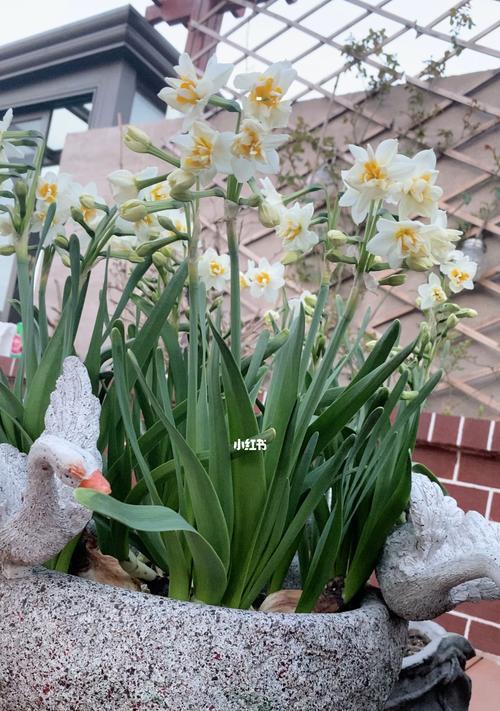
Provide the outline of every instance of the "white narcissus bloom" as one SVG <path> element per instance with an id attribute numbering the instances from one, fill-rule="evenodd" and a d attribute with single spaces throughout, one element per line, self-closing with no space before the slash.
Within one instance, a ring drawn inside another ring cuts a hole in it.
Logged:
<path id="1" fill-rule="evenodd" d="M 430 253 L 434 264 L 441 264 L 447 262 L 450 254 L 454 249 L 454 243 L 459 240 L 462 233 L 461 231 L 453 229 L 447 227 L 447 216 L 445 211 L 438 210 L 433 213 L 431 220 L 431 224 L 424 226 L 422 233 L 423 238 L 427 241 Z"/>
<path id="2" fill-rule="evenodd" d="M 212 128 L 207 124 L 196 120 L 188 133 L 174 137 L 173 142 L 180 147 L 181 155 L 181 167 L 185 172 L 197 175 L 203 184 L 210 181 L 218 171 L 224 171 L 228 162 L 228 148 L 229 140 L 226 134 L 222 134 Z"/>
<path id="3" fill-rule="evenodd" d="M 200 278 L 207 289 L 212 288 L 219 290 L 224 290 L 227 281 L 230 279 L 230 260 L 227 254 L 220 255 L 212 248 L 208 248 L 199 259 L 198 264 L 198 270 Z"/>
<path id="4" fill-rule="evenodd" d="M 59 234 L 65 235 L 64 226 L 69 218 L 71 206 L 79 202 L 78 185 L 74 183 L 70 175 L 62 173 L 57 174 L 49 171 L 39 178 L 36 191 L 36 206 L 33 217 L 33 223 L 32 227 L 34 231 L 39 231 L 43 228 L 49 208 L 52 204 L 56 202 L 56 210 L 46 237 L 46 243 L 51 242 Z"/>
<path id="5" fill-rule="evenodd" d="M 429 276 L 427 283 L 423 284 L 418 287 L 418 293 L 420 298 L 418 304 L 419 308 L 424 311 L 435 307 L 447 301 L 447 296 L 441 284 L 441 280 L 433 271 Z"/>
<path id="6" fill-rule="evenodd" d="M 448 277 L 450 290 L 455 293 L 458 293 L 464 289 L 470 290 L 474 288 L 473 280 L 477 271 L 477 263 L 471 260 L 458 249 L 450 254 L 449 261 L 441 265 L 440 271 Z"/>
<path id="7" fill-rule="evenodd" d="M 306 315 L 307 316 L 311 316 L 317 301 L 317 297 L 307 290 L 304 290 L 299 297 L 293 298 L 288 301 L 289 308 L 293 318 L 297 317 L 302 306 Z"/>
<path id="8" fill-rule="evenodd" d="M 363 221 L 368 212 L 371 200 L 386 200 L 393 201 L 393 193 L 398 183 L 406 178 L 411 174 L 412 168 L 411 160 L 405 156 L 398 154 L 398 141 L 394 139 L 389 139 L 380 143 L 375 151 L 369 144 L 366 149 L 350 144 L 349 149 L 354 159 L 354 165 L 348 170 L 342 171 L 342 178 L 347 188 L 339 202 L 339 206 L 351 207 L 353 220 L 357 224 Z"/>
<path id="9" fill-rule="evenodd" d="M 13 117 L 13 112 L 10 107 L 5 113 L 0 121 L 0 162 L 8 162 L 9 159 L 16 158 L 20 158 L 24 157 L 24 153 L 21 148 L 4 139 L 4 134 L 9 130 Z"/>
<path id="10" fill-rule="evenodd" d="M 380 218 L 376 226 L 377 231 L 374 237 L 368 243 L 367 250 L 372 254 L 384 258 L 392 268 L 400 267 L 404 259 L 421 260 L 429 262 L 430 258 L 427 242 L 422 236 L 423 222 L 407 220 L 397 221 Z"/>
<path id="11" fill-rule="evenodd" d="M 261 123 L 254 119 L 245 119 L 241 125 L 239 133 L 235 134 L 227 133 L 221 134 L 224 148 L 220 155 L 226 159 L 221 165 L 221 171 L 234 174 L 238 181 L 243 183 L 254 177 L 257 172 L 268 174 L 277 173 L 279 169 L 279 157 L 276 149 L 288 140 L 288 136 L 284 134 L 271 134 L 267 132 Z"/>
<path id="12" fill-rule="evenodd" d="M 254 72 L 239 75 L 235 77 L 234 84 L 236 88 L 249 93 L 242 100 L 243 108 L 246 116 L 256 118 L 268 129 L 287 126 L 291 108 L 291 102 L 283 99 L 285 94 L 298 74 L 289 61 L 282 61 L 272 65 L 262 73 Z"/>
<path id="13" fill-rule="evenodd" d="M 261 192 L 263 199 L 258 208 L 259 221 L 266 227 L 276 227 L 280 222 L 282 210 L 284 209 L 283 202 L 283 197 L 278 193 L 270 179 L 267 177 L 260 180 Z"/>
<path id="14" fill-rule="evenodd" d="M 158 168 L 154 167 L 148 167 L 136 174 L 126 169 L 121 169 L 114 171 L 108 175 L 108 181 L 110 185 L 113 197 L 117 205 L 119 205 L 128 200 L 137 198 L 139 189 L 136 181 L 152 179 L 158 174 Z"/>
<path id="15" fill-rule="evenodd" d="M 313 203 L 309 203 L 303 206 L 296 202 L 291 208 L 284 208 L 281 213 L 280 221 L 276 229 L 276 233 L 282 240 L 287 250 L 298 251 L 306 251 L 318 243 L 319 239 L 317 234 L 309 228 L 314 211 L 314 207 Z"/>
<path id="16" fill-rule="evenodd" d="M 251 295 L 257 298 L 263 298 L 269 302 L 274 302 L 278 296 L 279 290 L 285 284 L 284 275 L 284 266 L 280 263 L 270 264 L 266 258 L 261 258 L 257 266 L 251 261 L 249 261 L 246 275 L 250 283 L 250 291 Z"/>
<path id="17" fill-rule="evenodd" d="M 187 53 L 182 53 L 179 59 L 179 65 L 174 68 L 178 76 L 177 78 L 166 77 L 165 80 L 169 86 L 162 89 L 157 95 L 168 105 L 185 114 L 183 129 L 189 128 L 193 121 L 200 117 L 211 96 L 219 91 L 227 82 L 232 71 L 232 64 L 219 64 L 214 56 L 211 57 L 202 76 L 198 76 L 195 66 Z"/>
<path id="18" fill-rule="evenodd" d="M 439 173 L 436 169 L 436 156 L 432 148 L 418 152 L 411 160 L 412 170 L 411 174 L 398 185 L 394 193 L 394 199 L 399 205 L 399 216 L 405 219 L 414 214 L 421 216 L 431 217 L 436 210 L 437 204 L 443 193 L 442 189 L 435 184 Z"/>

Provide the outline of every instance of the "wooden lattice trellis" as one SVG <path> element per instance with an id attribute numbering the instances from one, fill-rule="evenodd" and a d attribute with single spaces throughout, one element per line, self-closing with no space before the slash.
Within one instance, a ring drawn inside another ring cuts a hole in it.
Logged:
<path id="1" fill-rule="evenodd" d="M 467 237 L 479 236 L 487 242 L 489 256 L 475 293 L 475 305 L 481 313 L 480 319 L 458 326 L 461 333 L 489 362 L 469 367 L 466 374 L 449 375 L 440 392 L 451 389 L 463 399 L 477 403 L 490 414 L 500 415 L 500 386 L 498 382 L 500 346 L 500 319 L 497 315 L 500 291 L 500 191 L 498 180 L 500 168 L 500 73 L 498 67 L 458 77 L 437 76 L 451 59 L 463 53 L 479 53 L 491 62 L 500 59 L 494 34 L 500 27 L 500 3 L 489 24 L 466 39 L 460 36 L 469 16 L 474 20 L 474 2 L 463 0 L 450 5 L 425 24 L 405 17 L 401 11 L 402 1 L 342 0 L 343 8 L 349 7 L 349 18 L 347 22 L 324 23 L 325 32 L 314 29 L 308 21 L 317 13 L 338 13 L 336 0 L 298 0 L 291 6 L 283 0 L 251 1 L 194 0 L 190 3 L 181 3 L 185 14 L 177 12 L 177 19 L 189 26 L 188 45 L 194 60 L 202 67 L 217 48 L 228 47 L 235 55 L 235 72 L 246 70 L 245 63 L 251 61 L 262 67 L 272 63 L 267 51 L 270 45 L 288 32 L 301 35 L 303 42 L 295 41 L 287 45 L 287 58 L 297 66 L 309 54 L 320 48 L 330 48 L 335 59 L 343 58 L 341 65 L 314 80 L 299 71 L 294 99 L 294 117 L 306 113 L 310 132 L 336 138 L 338 166 L 349 164 L 350 154 L 345 151 L 345 125 L 356 122 L 361 125 L 363 142 L 376 142 L 395 135 L 412 145 L 415 151 L 427 146 L 437 148 L 444 192 L 440 207 L 452 214 L 454 222 L 468 223 Z M 422 35 L 445 44 L 445 53 L 414 76 L 404 72 L 404 67 L 388 66 L 387 56 L 393 43 L 403 38 L 409 42 Z M 408 287 L 393 289 L 386 296 L 386 308 L 378 309 L 371 325 L 380 328 L 395 315 L 410 323 L 416 319 L 413 293 Z M 339 79 L 353 69 L 353 63 L 361 71 L 380 73 L 383 80 L 377 91 L 361 91 L 354 94 L 338 94 Z M 346 52 L 346 32 L 359 36 L 357 29 L 371 20 L 386 21 L 395 30 L 378 34 L 373 46 L 358 44 L 354 52 Z M 242 254 L 249 259 L 257 259 L 270 239 L 270 231 L 254 224 L 242 240 Z M 244 46 L 241 41 L 242 30 L 260 17 L 276 24 L 276 30 Z M 156 7 L 149 11 L 152 20 L 171 19 L 179 3 L 168 0 L 154 0 Z M 419 95 L 423 109 L 408 116 L 408 99 Z M 205 229 L 221 236 L 214 220 L 205 219 Z M 419 11 L 409 0 L 404 8 L 408 15 Z M 496 186 L 498 194 L 491 199 L 487 210 L 482 205 Z M 247 300 L 249 314 L 256 314 L 256 305 Z M 450 137 L 451 129 L 462 127 L 461 134 Z M 236 19 L 221 16 L 228 10 L 232 11 Z"/>

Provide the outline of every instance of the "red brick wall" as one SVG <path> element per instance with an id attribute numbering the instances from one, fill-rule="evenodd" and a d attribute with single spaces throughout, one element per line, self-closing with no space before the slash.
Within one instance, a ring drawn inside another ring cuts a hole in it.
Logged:
<path id="1" fill-rule="evenodd" d="M 500 421 L 467 418 L 430 413 L 424 413 L 421 419 L 414 459 L 426 465 L 440 478 L 447 490 L 464 510 L 476 510 L 490 520 L 500 522 Z M 477 649 L 500 655 L 500 601 L 486 601 L 478 603 L 466 603 L 436 620 L 449 630 L 466 636 Z"/>

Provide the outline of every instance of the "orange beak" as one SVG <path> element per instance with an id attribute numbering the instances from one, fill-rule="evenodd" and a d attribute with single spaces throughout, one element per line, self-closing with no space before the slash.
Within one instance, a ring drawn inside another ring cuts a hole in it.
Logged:
<path id="1" fill-rule="evenodd" d="M 111 493 L 111 488 L 109 483 L 100 470 L 95 470 L 90 476 L 85 479 L 79 484 L 79 488 L 88 488 L 107 495 Z"/>

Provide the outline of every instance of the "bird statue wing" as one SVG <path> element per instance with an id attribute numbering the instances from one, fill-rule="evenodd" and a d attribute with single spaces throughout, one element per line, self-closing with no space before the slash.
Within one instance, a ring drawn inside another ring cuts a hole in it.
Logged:
<path id="1" fill-rule="evenodd" d="M 99 435 L 100 404 L 98 398 L 93 395 L 91 385 L 86 368 L 77 357 L 71 356 L 64 360 L 62 373 L 50 398 L 50 403 L 45 416 L 45 434 L 55 435 L 68 441 L 93 454 L 100 463 L 101 458 L 97 448 L 97 442 Z"/>
<path id="2" fill-rule="evenodd" d="M 18 510 L 21 506 L 24 491 L 26 486 L 27 470 L 27 455 L 19 452 L 16 448 L 8 444 L 0 444 L 0 526 Z"/>

